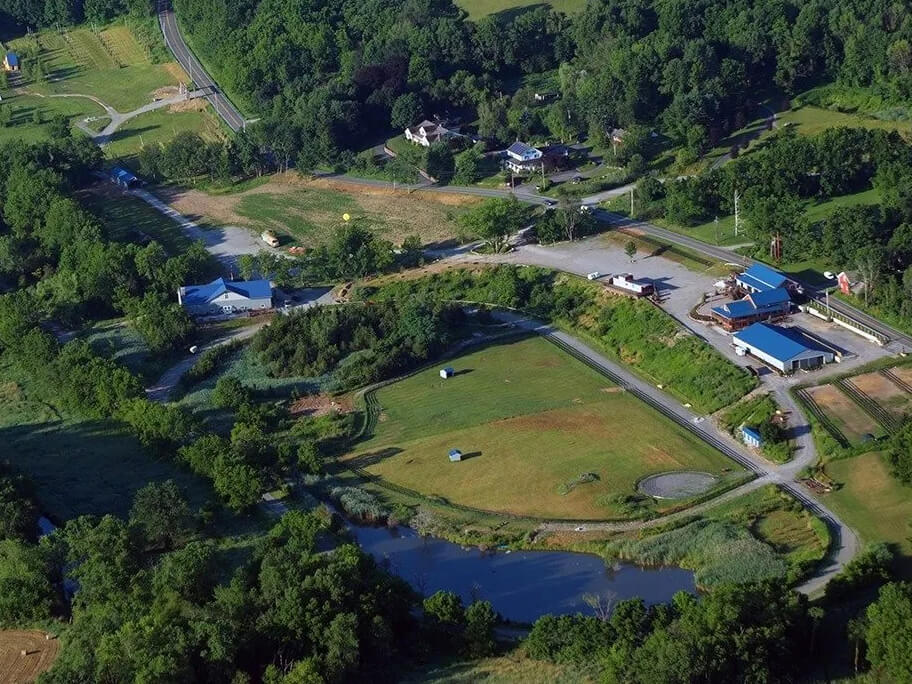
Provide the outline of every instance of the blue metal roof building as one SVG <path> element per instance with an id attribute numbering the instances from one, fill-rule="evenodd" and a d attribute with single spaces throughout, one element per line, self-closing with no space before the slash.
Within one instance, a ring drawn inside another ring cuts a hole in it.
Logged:
<path id="1" fill-rule="evenodd" d="M 138 177 L 128 170 L 119 166 L 114 166 L 109 173 L 109 175 L 112 183 L 119 185 L 124 188 L 129 188 L 140 183 Z"/>
<path id="2" fill-rule="evenodd" d="M 740 430 L 741 432 L 742 440 L 748 445 L 756 448 L 761 446 L 763 442 L 762 438 L 758 431 L 748 426 L 741 426 Z"/>
<path id="3" fill-rule="evenodd" d="M 791 307 L 791 298 L 788 292 L 783 288 L 775 288 L 775 289 L 751 293 L 743 299 L 725 304 L 711 309 L 712 316 L 727 329 L 732 330 L 744 327 L 754 322 L 765 320 L 775 316 L 787 314 Z"/>
<path id="4" fill-rule="evenodd" d="M 738 286 L 748 293 L 758 292 L 762 292 L 786 286 L 789 280 L 784 274 L 769 267 L 761 264 L 754 264 L 735 279 Z"/>
<path id="5" fill-rule="evenodd" d="M 789 373 L 796 370 L 816 368 L 835 359 L 834 352 L 799 330 L 762 323 L 756 323 L 733 335 L 733 344 L 740 353 L 748 353 L 784 373 Z"/>
<path id="6" fill-rule="evenodd" d="M 192 314 L 201 315 L 226 314 L 246 311 L 268 309 L 272 307 L 272 288 L 269 280 L 235 281 L 227 281 L 222 277 L 203 285 L 192 285 L 178 288 L 178 302 Z"/>

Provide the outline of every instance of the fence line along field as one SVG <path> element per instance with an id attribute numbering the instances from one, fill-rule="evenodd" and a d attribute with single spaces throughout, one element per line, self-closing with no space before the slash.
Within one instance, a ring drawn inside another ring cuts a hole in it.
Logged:
<path id="1" fill-rule="evenodd" d="M 823 412 L 845 436 L 850 443 L 855 445 L 874 437 L 882 436 L 884 432 L 883 428 L 870 416 L 866 413 L 850 398 L 834 385 L 828 384 L 807 389 L 808 393 Z"/>
<path id="2" fill-rule="evenodd" d="M 455 376 L 443 380 L 435 367 L 376 391 L 374 396 L 381 410 L 373 435 L 344 460 L 347 464 L 402 487 L 455 504 L 491 511 L 542 518 L 585 519 L 627 518 L 660 513 L 682 502 L 658 502 L 635 492 L 639 479 L 658 472 L 699 470 L 716 476 L 722 486 L 744 475 L 735 464 L 691 434 L 546 341 L 537 337 L 484 348 L 444 364 L 455 368 Z M 449 462 L 448 454 L 453 448 L 463 452 L 461 462 Z"/>
<path id="3" fill-rule="evenodd" d="M 0 630 L 0 684 L 23 684 L 36 681 L 41 674 L 50 669 L 59 652 L 60 642 L 54 637 L 48 638 L 45 632 L 37 630 Z"/>
<path id="4" fill-rule="evenodd" d="M 859 390 L 896 417 L 901 418 L 906 415 L 912 415 L 912 394 L 905 391 L 885 374 L 874 372 L 855 376 L 849 381 Z"/>

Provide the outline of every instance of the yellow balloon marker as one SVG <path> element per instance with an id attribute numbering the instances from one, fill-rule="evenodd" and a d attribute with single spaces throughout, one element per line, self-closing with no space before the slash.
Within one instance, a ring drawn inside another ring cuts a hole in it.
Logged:
<path id="1" fill-rule="evenodd" d="M 348 222 L 350 219 L 351 218 L 349 214 L 348 213 L 344 213 L 342 217 L 344 221 Z"/>

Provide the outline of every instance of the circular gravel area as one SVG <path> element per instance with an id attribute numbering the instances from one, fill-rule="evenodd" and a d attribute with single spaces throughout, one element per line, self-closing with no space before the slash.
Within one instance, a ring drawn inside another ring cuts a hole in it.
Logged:
<path id="1" fill-rule="evenodd" d="M 655 475 L 645 478 L 638 483 L 638 490 L 642 493 L 652 497 L 666 499 L 683 499 L 704 493 L 712 488 L 717 483 L 717 478 L 709 473 L 694 471 L 675 471 Z"/>

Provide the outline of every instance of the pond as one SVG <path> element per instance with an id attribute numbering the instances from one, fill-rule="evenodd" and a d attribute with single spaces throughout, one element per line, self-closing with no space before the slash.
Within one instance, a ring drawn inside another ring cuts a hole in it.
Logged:
<path id="1" fill-rule="evenodd" d="M 468 548 L 434 537 L 423 537 L 410 528 L 393 529 L 351 526 L 350 531 L 364 551 L 369 553 L 391 571 L 404 579 L 426 597 L 441 589 L 456 592 L 467 603 L 477 598 L 490 601 L 496 611 L 508 620 L 530 623 L 545 614 L 595 614 L 583 596 L 593 595 L 617 601 L 640 596 L 647 604 L 667 602 L 680 590 L 696 593 L 693 573 L 679 568 L 641 568 L 627 563 L 610 567 L 598 556 L 583 553 L 539 551 L 484 552 L 476 548 Z"/>

